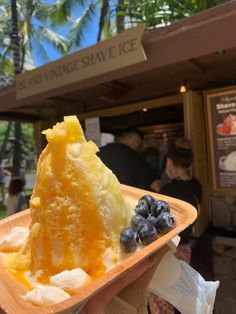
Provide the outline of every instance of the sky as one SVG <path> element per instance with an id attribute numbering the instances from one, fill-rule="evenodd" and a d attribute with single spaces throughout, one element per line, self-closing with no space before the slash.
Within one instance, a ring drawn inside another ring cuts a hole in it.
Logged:
<path id="1" fill-rule="evenodd" d="M 93 16 L 95 17 L 88 27 L 88 29 L 81 45 L 82 46 L 75 50 L 77 51 L 90 46 L 96 44 L 97 38 L 98 29 L 99 17 L 99 12 Z M 62 57 L 62 56 L 59 52 L 49 45 L 49 44 L 45 43 L 45 47 L 50 57 L 50 61 L 53 61 L 57 59 Z M 67 35 L 70 29 L 70 26 L 66 25 L 62 27 L 57 27 L 55 31 L 61 35 L 67 37 Z M 81 15 L 83 12 L 83 8 L 76 6 L 75 5 L 73 16 L 74 19 L 78 19 Z M 42 66 L 46 62 L 41 58 L 35 53 L 34 52 L 34 57 L 36 65 L 38 66 Z M 48 4 L 52 4 L 56 2 L 55 0 L 46 0 L 45 3 Z M 85 3 L 85 9 L 88 2 L 87 0 Z"/>

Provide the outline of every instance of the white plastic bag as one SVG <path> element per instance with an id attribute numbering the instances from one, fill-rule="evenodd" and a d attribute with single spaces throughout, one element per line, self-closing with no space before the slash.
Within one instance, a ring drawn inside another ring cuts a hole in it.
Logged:
<path id="1" fill-rule="evenodd" d="M 219 285 L 219 281 L 214 282 L 210 281 L 205 281 L 201 275 L 185 262 L 176 258 L 171 251 L 164 256 L 157 269 L 147 290 L 169 302 L 183 314 L 211 314 L 213 311 L 216 293 L 216 291 Z"/>

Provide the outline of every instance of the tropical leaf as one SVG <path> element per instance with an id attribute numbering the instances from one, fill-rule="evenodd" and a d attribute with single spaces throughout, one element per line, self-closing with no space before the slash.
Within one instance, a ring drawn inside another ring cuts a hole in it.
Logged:
<path id="1" fill-rule="evenodd" d="M 146 30 L 150 30 L 162 26 L 167 25 L 185 17 L 189 16 L 225 2 L 230 1 L 228 0 L 170 0 L 152 0 L 148 1 L 144 0 L 129 0 L 127 10 L 126 8 L 127 17 L 134 23 L 141 23 L 145 22 L 146 26 Z"/>
<path id="2" fill-rule="evenodd" d="M 66 54 L 68 49 L 68 40 L 64 37 L 51 30 L 50 29 L 43 26 L 39 26 L 39 31 L 43 37 L 43 38 L 46 42 L 50 44 L 59 51 L 63 54 Z"/>
<path id="3" fill-rule="evenodd" d="M 88 28 L 89 24 L 92 20 L 95 14 L 97 7 L 97 3 L 94 3 L 94 1 L 90 1 L 87 7 L 84 11 L 81 17 L 76 20 L 72 26 L 69 36 L 70 40 L 70 46 L 71 48 L 80 46 L 85 32 Z"/>
<path id="4" fill-rule="evenodd" d="M 44 43 L 42 43 L 41 38 L 38 32 L 33 32 L 35 33 L 31 35 L 31 41 L 32 45 L 34 48 L 34 52 L 37 56 L 40 61 L 41 59 L 41 63 L 46 63 L 50 62 L 50 58 L 48 54 L 48 52 L 46 48 Z"/>
<path id="5" fill-rule="evenodd" d="M 104 24 L 103 31 L 104 39 L 110 38 L 112 36 L 111 27 L 110 19 L 106 19 Z"/>
<path id="6" fill-rule="evenodd" d="M 13 77 L 14 74 L 14 70 L 13 65 L 11 60 L 6 57 L 4 57 L 1 53 L 0 56 L 0 73 L 8 74 Z"/>
<path id="7" fill-rule="evenodd" d="M 64 0 L 62 1 L 57 1 L 57 3 L 52 6 L 52 9 L 50 13 L 50 18 L 52 22 L 53 27 L 54 26 L 59 24 L 62 25 L 69 22 L 71 18 L 73 8 L 74 8 L 76 4 L 83 7 L 84 9 L 86 1 L 82 0 Z"/>

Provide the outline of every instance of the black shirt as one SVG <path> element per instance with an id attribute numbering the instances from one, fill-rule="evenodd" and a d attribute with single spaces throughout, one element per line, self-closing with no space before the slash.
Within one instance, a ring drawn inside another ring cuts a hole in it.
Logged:
<path id="1" fill-rule="evenodd" d="M 200 183 L 197 179 L 193 178 L 189 180 L 174 179 L 169 183 L 165 185 L 160 189 L 160 193 L 169 196 L 185 201 L 189 203 L 195 207 L 197 209 L 198 204 L 200 204 L 202 197 L 202 188 Z M 187 243 L 188 243 L 192 230 L 192 226 L 189 226 L 189 227 L 179 234 L 181 238 L 180 244 Z"/>
<path id="2" fill-rule="evenodd" d="M 120 183 L 143 189 L 150 190 L 150 185 L 154 179 L 153 179 L 151 167 L 145 159 L 145 158 L 129 147 L 127 145 L 119 143 L 112 143 L 105 146 L 101 147 L 99 152 L 97 154 L 108 168 L 111 169 L 118 179 Z"/>

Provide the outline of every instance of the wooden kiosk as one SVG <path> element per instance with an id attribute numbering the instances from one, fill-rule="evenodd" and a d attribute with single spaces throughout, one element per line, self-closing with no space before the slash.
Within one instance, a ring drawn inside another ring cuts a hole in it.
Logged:
<path id="1" fill-rule="evenodd" d="M 236 52 L 236 38 L 230 35 L 236 26 L 236 2 L 232 1 L 179 21 L 167 27 L 144 33 L 142 27 L 127 31 L 113 38 L 23 74 L 18 77 L 16 84 L 0 90 L 0 105 L 1 119 L 13 119 L 23 121 L 29 121 L 35 124 L 37 143 L 39 152 L 45 144 L 41 136 L 41 130 L 50 126 L 65 115 L 77 114 L 80 120 L 96 117 L 100 118 L 102 131 L 111 132 L 114 128 L 127 125 L 140 127 L 155 126 L 162 124 L 182 124 L 184 135 L 192 140 L 195 159 L 192 172 L 201 181 L 204 192 L 204 196 L 194 234 L 199 237 L 208 225 L 211 211 L 210 197 L 212 192 L 209 168 L 208 148 L 210 139 L 206 140 L 206 115 L 203 92 L 214 87 L 227 86 L 235 81 L 235 75 L 233 66 Z M 184 82 L 188 91 L 183 94 L 179 93 L 179 88 Z"/>

